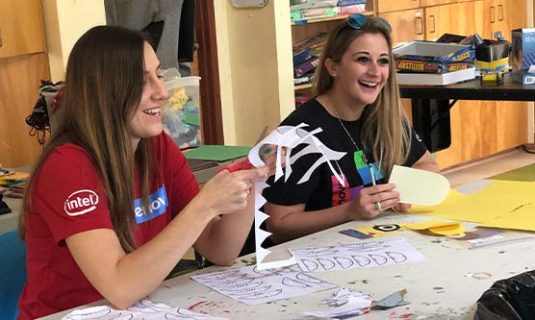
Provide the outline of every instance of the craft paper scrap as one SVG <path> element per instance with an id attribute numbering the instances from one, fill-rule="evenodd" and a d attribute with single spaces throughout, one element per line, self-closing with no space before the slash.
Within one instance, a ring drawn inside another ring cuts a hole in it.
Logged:
<path id="1" fill-rule="evenodd" d="M 311 276 L 303 272 L 295 265 L 291 267 L 264 270 L 260 270 L 255 266 L 251 266 L 235 269 L 192 276 L 192 279 L 216 291 L 237 301 L 250 305 L 254 305 L 304 295 L 315 292 L 337 287 L 337 286 Z"/>
<path id="2" fill-rule="evenodd" d="M 424 170 L 401 166 L 395 165 L 394 166 L 388 183 L 394 183 L 396 186 L 396 190 L 400 195 L 400 202 L 404 203 L 422 205 L 436 205 L 442 202 L 446 197 L 450 188 L 448 180 L 440 174 Z"/>
<path id="3" fill-rule="evenodd" d="M 332 246 L 324 247 L 314 247 L 298 249 L 289 249 L 301 269 L 306 272 L 319 272 L 341 270 L 347 270 L 374 267 L 380 267 L 388 265 L 412 263 L 421 262 L 426 260 L 424 256 L 418 251 L 404 238 L 381 241 L 371 241 Z"/>
<path id="4" fill-rule="evenodd" d="M 487 187 L 483 188 L 468 195 L 462 194 L 452 189 L 443 203 L 437 206 L 426 207 L 422 206 L 413 206 L 410 210 L 411 213 L 423 214 L 436 217 L 474 222 L 482 222 L 512 212 L 518 208 L 525 206 L 533 202 L 533 194 L 535 194 L 535 183 L 531 182 L 517 181 L 491 180 Z M 523 229 L 528 230 L 535 231 L 535 228 Z"/>
<path id="5" fill-rule="evenodd" d="M 331 307 L 337 307 L 348 303 L 351 299 L 355 299 L 367 302 L 368 301 L 371 303 L 372 300 L 370 295 L 360 291 L 347 288 L 341 288 L 335 292 L 328 298 L 322 300 L 323 303 Z M 362 308 L 368 307 L 371 304 L 365 303 L 362 306 Z"/>
<path id="6" fill-rule="evenodd" d="M 316 311 L 302 312 L 306 315 L 323 318 L 343 318 L 353 316 L 358 316 L 369 312 L 372 301 L 371 296 L 359 291 L 354 291 L 347 288 L 343 288 L 332 294 L 330 298 L 324 300 L 323 302 L 332 308 L 329 309 Z"/>
<path id="7" fill-rule="evenodd" d="M 155 303 L 145 298 L 127 310 L 118 310 L 108 305 L 102 306 L 98 306 L 75 310 L 61 319 L 64 320 L 91 320 L 128 319 L 135 319 L 152 320 L 161 319 L 178 320 L 182 319 L 193 320 L 224 320 L 228 318 L 211 316 L 206 314 L 198 313 L 190 311 L 188 309 L 172 307 L 162 303 Z"/>
<path id="8" fill-rule="evenodd" d="M 429 220 L 431 221 L 426 221 L 414 223 L 398 223 L 384 224 L 369 226 L 360 226 L 350 230 L 364 236 L 359 238 L 364 239 L 367 237 L 378 237 L 391 234 L 394 232 L 410 230 L 417 231 L 422 231 L 433 235 L 450 236 L 460 235 L 464 233 L 465 229 L 462 223 L 455 221 Z M 347 230 L 343 233 L 350 235 Z"/>
<path id="9" fill-rule="evenodd" d="M 425 231 L 437 235 L 449 236 L 456 235 L 460 235 L 464 233 L 465 229 L 462 223 L 453 221 L 445 221 L 433 220 L 431 221 L 427 221 L 415 223 L 410 223 L 401 225 L 405 228 L 416 231 Z"/>
<path id="10" fill-rule="evenodd" d="M 371 309 L 374 310 L 384 310 L 409 304 L 411 303 L 404 300 L 404 296 L 406 295 L 407 291 L 406 289 L 401 289 L 403 290 L 397 291 L 378 301 L 372 303 Z"/>
<path id="11" fill-rule="evenodd" d="M 393 223 L 388 224 L 383 224 L 364 226 L 360 226 L 353 228 L 358 232 L 363 234 L 369 237 L 378 238 L 376 237 L 381 237 L 386 235 L 390 235 L 395 232 L 402 231 L 406 230 L 399 224 Z"/>
<path id="12" fill-rule="evenodd" d="M 338 160 L 343 157 L 345 153 L 332 150 L 327 147 L 318 139 L 314 135 L 322 131 L 321 127 L 309 132 L 303 129 L 307 124 L 302 123 L 297 126 L 283 126 L 279 127 L 258 143 L 250 150 L 248 160 L 256 167 L 261 167 L 265 165 L 262 156 L 262 149 L 265 145 L 274 146 L 276 150 L 276 159 L 275 182 L 284 176 L 284 181 L 287 181 L 292 172 L 292 164 L 302 156 L 313 153 L 322 155 L 308 170 L 299 180 L 298 184 L 306 182 L 317 168 L 324 163 L 326 163 L 337 180 L 343 185 L 343 180 L 340 174 L 334 168 L 331 162 Z M 291 257 L 289 259 L 265 262 L 265 258 L 269 255 L 270 250 L 266 249 L 261 246 L 265 239 L 269 237 L 271 233 L 264 230 L 260 227 L 265 220 L 270 217 L 260 210 L 267 201 L 262 195 L 263 190 L 269 186 L 266 182 L 267 178 L 263 180 L 255 182 L 255 238 L 257 267 L 261 270 L 272 268 L 279 268 L 295 264 L 295 260 Z M 296 153 L 292 155 L 292 149 L 297 146 L 303 144 L 307 145 Z M 284 153 L 283 148 L 285 152 L 285 162 L 282 158 Z"/>

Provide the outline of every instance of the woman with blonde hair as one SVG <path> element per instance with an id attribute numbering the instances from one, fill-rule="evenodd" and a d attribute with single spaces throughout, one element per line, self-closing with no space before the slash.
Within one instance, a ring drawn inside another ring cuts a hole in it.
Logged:
<path id="1" fill-rule="evenodd" d="M 64 92 L 60 106 L 60 124 L 37 164 L 29 184 L 20 225 L 20 230 L 26 242 L 28 279 L 20 300 L 20 319 L 33 319 L 104 298 L 117 308 L 127 308 L 156 289 L 191 246 L 212 262 L 221 265 L 231 265 L 240 252 L 254 218 L 254 200 L 249 195 L 255 179 L 269 173 L 268 167 L 232 172 L 223 169 L 200 189 L 182 154 L 170 137 L 162 131 L 161 112 L 168 94 L 161 76 L 160 64 L 153 50 L 140 34 L 120 27 L 99 26 L 91 29 L 78 40 L 69 56 Z"/>
<path id="2" fill-rule="evenodd" d="M 288 182 L 278 181 L 265 191 L 265 196 L 268 201 L 264 209 L 271 217 L 266 220 L 268 230 L 273 233 L 272 240 L 278 243 L 335 226 L 356 219 L 370 219 L 387 209 L 407 212 L 409 205 L 399 203 L 399 196 L 393 184 L 386 183 L 394 164 L 439 172 L 437 164 L 408 122 L 401 105 L 392 53 L 392 43 L 389 24 L 383 19 L 354 14 L 330 32 L 315 73 L 313 86 L 315 97 L 299 107 L 283 121 L 282 125 L 309 124 L 310 130 L 320 127 L 324 130 L 316 135 L 328 148 L 348 153 L 335 164 L 344 178 L 344 185 L 340 184 L 325 164 L 319 167 L 305 184 L 296 184 L 301 175 L 317 160 L 317 155 L 308 155 L 301 158 L 292 166 L 293 171 Z"/>

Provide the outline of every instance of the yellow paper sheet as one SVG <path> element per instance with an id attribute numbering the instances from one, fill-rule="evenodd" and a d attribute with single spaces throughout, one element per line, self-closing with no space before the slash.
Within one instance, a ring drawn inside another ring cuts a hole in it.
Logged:
<path id="1" fill-rule="evenodd" d="M 535 182 L 527 182 L 496 180 L 492 180 L 486 188 L 467 195 L 462 194 L 454 190 L 451 190 L 443 203 L 437 206 L 413 206 L 410 211 L 417 214 L 422 214 L 437 217 L 464 221 L 477 222 L 481 222 L 499 216 L 506 214 L 521 206 L 534 201 L 535 189 Z"/>
<path id="2" fill-rule="evenodd" d="M 493 218 L 485 220 L 478 226 L 482 227 L 488 227 L 504 229 L 511 229 L 529 231 L 535 231 L 535 202 L 534 204 L 528 205 L 523 206 L 509 213 Z"/>

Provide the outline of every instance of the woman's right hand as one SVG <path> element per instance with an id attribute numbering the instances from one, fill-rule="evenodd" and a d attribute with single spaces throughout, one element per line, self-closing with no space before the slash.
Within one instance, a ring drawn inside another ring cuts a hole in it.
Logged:
<path id="1" fill-rule="evenodd" d="M 348 215 L 349 220 L 366 219 L 372 219 L 383 211 L 391 208 L 399 204 L 399 193 L 393 189 L 395 189 L 395 185 L 391 183 L 383 184 L 367 187 L 361 189 L 358 197 L 352 200 L 353 201 L 349 204 Z"/>
<path id="2" fill-rule="evenodd" d="M 209 209 L 213 212 L 215 216 L 231 213 L 245 208 L 253 190 L 255 180 L 266 175 L 269 171 L 268 167 L 256 168 L 246 170 L 239 170 L 231 173 L 227 170 L 223 170 L 219 172 L 203 186 L 198 196 L 202 198 L 202 202 L 208 205 Z"/>

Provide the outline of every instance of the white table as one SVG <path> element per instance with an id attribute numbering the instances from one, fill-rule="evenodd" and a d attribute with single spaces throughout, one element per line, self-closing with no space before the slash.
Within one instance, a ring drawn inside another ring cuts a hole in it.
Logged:
<path id="1" fill-rule="evenodd" d="M 387 214 L 380 218 L 369 221 L 352 222 L 274 247 L 273 252 L 281 257 L 287 257 L 287 248 L 298 247 L 322 246 L 363 241 L 375 241 L 379 239 L 395 239 L 404 237 L 428 259 L 424 262 L 411 264 L 393 265 L 375 268 L 318 273 L 312 273 L 317 277 L 338 285 L 367 292 L 379 299 L 401 289 L 408 290 L 405 299 L 412 304 L 384 311 L 373 311 L 355 319 L 471 319 L 475 310 L 475 302 L 495 281 L 507 278 L 526 271 L 535 269 L 535 261 L 531 253 L 535 248 L 535 234 L 510 231 L 505 231 L 501 234 L 507 239 L 529 238 L 515 243 L 485 248 L 469 249 L 466 241 L 436 236 L 425 235 L 412 231 L 396 232 L 385 237 L 360 240 L 341 234 L 338 231 L 361 225 L 389 224 L 418 221 L 430 218 L 424 216 L 397 214 Z M 331 295 L 336 289 L 255 306 L 249 306 L 230 299 L 190 279 L 188 274 L 164 282 L 158 290 L 149 297 L 152 301 L 165 303 L 177 307 L 193 307 L 192 311 L 201 312 L 233 319 L 307 319 L 301 312 L 327 309 L 326 305 L 321 304 L 321 300 Z M 253 256 L 246 256 L 239 259 L 233 267 L 241 266 L 251 262 Z M 491 276 L 485 280 L 467 276 L 471 273 L 486 273 Z M 47 319 L 60 319 L 70 311 L 66 311 L 44 318 Z M 226 269 L 218 267 L 212 267 L 197 271 L 202 273 Z M 468 229 L 473 225 L 465 223 Z"/>

